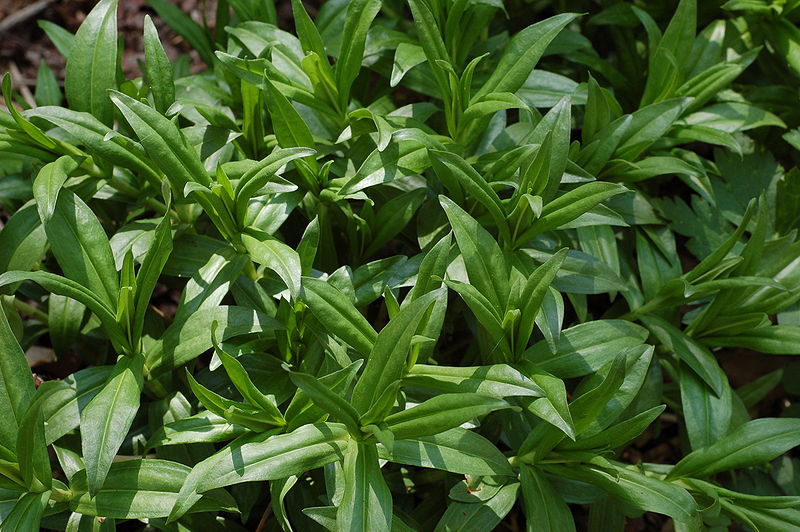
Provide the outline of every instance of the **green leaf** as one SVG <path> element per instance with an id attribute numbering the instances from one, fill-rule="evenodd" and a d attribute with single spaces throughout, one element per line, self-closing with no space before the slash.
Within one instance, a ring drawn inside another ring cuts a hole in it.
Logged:
<path id="1" fill-rule="evenodd" d="M 516 242 L 521 244 L 538 234 L 557 228 L 574 220 L 602 202 L 614 196 L 629 191 L 625 187 L 612 183 L 594 182 L 582 185 L 560 196 L 543 207 L 541 216 L 516 238 Z"/>
<path id="2" fill-rule="evenodd" d="M 423 48 L 415 44 L 403 42 L 397 46 L 394 57 L 392 71 L 390 79 L 390 86 L 394 87 L 398 85 L 408 71 L 414 67 L 426 61 L 426 56 Z"/>
<path id="3" fill-rule="evenodd" d="M 241 362 L 221 349 L 218 343 L 215 340 L 214 345 L 215 352 L 220 359 L 228 375 L 236 388 L 249 403 L 261 409 L 266 415 L 267 421 L 271 422 L 277 425 L 285 424 L 282 414 L 278 409 L 274 401 L 260 391 L 253 382 Z M 214 333 L 212 332 L 212 340 Z"/>
<path id="4" fill-rule="evenodd" d="M 280 419 L 275 419 L 271 416 L 265 415 L 263 410 L 257 406 L 230 400 L 210 390 L 198 382 L 187 370 L 186 376 L 190 389 L 203 407 L 233 424 L 243 426 L 256 433 L 271 432 L 275 427 L 283 424 Z"/>
<path id="5" fill-rule="evenodd" d="M 257 311 L 244 307 L 223 305 L 204 308 L 193 313 L 183 322 L 174 322 L 164 333 L 163 337 L 146 349 L 146 370 L 151 377 L 162 374 L 189 362 L 213 347 L 211 330 L 214 322 L 218 322 L 217 341 L 223 341 L 236 336 L 254 333 L 265 333 L 284 328 L 280 322 Z"/>
<path id="6" fill-rule="evenodd" d="M 449 265 L 452 245 L 452 237 L 450 232 L 443 237 L 427 252 L 422 260 L 417 274 L 417 278 L 416 282 L 404 301 L 403 304 L 407 304 L 421 296 L 431 291 L 438 289 L 441 285 L 440 279 L 444 278 L 447 266 Z"/>
<path id="7" fill-rule="evenodd" d="M 714 395 L 705 383 L 701 381 L 696 375 L 681 368 L 679 385 L 680 385 L 682 411 L 687 434 L 691 448 L 694 450 L 708 446 L 726 436 L 729 431 L 733 412 L 731 395 L 732 391 L 725 377 L 722 390 Z"/>
<path id="8" fill-rule="evenodd" d="M 327 54 L 324 43 L 316 26 L 309 16 L 303 4 L 300 0 L 292 0 L 291 4 L 293 17 L 294 18 L 298 37 L 302 46 L 303 51 L 307 53 L 313 52 L 317 54 L 320 58 L 327 58 Z M 327 59 L 323 62 L 328 66 Z"/>
<path id="9" fill-rule="evenodd" d="M 666 405 L 660 405 L 647 410 L 590 436 L 581 437 L 575 441 L 565 441 L 560 443 L 558 448 L 568 450 L 580 450 L 616 448 L 626 444 L 644 432 L 665 409 Z"/>
<path id="10" fill-rule="evenodd" d="M 348 5 L 344 26 L 342 30 L 342 40 L 335 68 L 335 79 L 340 99 L 339 103 L 342 110 L 346 109 L 350 100 L 350 89 L 360 71 L 363 58 L 367 33 L 373 20 L 381 8 L 381 0 L 352 0 Z"/>
<path id="11" fill-rule="evenodd" d="M 154 431 L 146 445 L 148 449 L 162 446 L 177 445 L 188 443 L 195 443 L 229 441 L 245 433 L 245 427 L 231 423 L 224 418 L 209 411 L 201 411 L 195 415 L 165 424 Z"/>
<path id="12" fill-rule="evenodd" d="M 746 423 L 731 432 L 725 437 L 704 448 L 694 451 L 678 462 L 668 475 L 670 479 L 690 476 L 705 477 L 723 471 L 764 464 L 800 444 L 800 419 L 761 418 Z"/>
<path id="13" fill-rule="evenodd" d="M 759 127 L 770 126 L 785 128 L 786 124 L 777 116 L 772 113 L 749 104 L 733 102 L 729 103 L 721 103 L 706 107 L 685 117 L 681 122 L 689 125 L 707 127 L 730 133 L 747 130 Z"/>
<path id="14" fill-rule="evenodd" d="M 547 47 L 565 26 L 581 15 L 571 13 L 564 13 L 547 19 L 527 27 L 512 38 L 492 74 L 472 98 L 476 99 L 494 92 L 516 92 L 524 83 Z"/>
<path id="15" fill-rule="evenodd" d="M 656 316 L 643 316 L 639 319 L 651 332 L 665 349 L 674 353 L 681 361 L 689 366 L 710 388 L 717 396 L 721 396 L 728 386 L 726 377 L 713 355 L 691 338 L 665 320 Z"/>
<path id="16" fill-rule="evenodd" d="M 137 459 L 112 464 L 103 487 L 96 495 L 90 496 L 85 469 L 79 472 L 71 479 L 70 485 L 73 495 L 69 502 L 70 510 L 86 515 L 120 519 L 138 519 L 167 517 L 177 498 L 180 489 L 191 470 L 188 466 L 170 461 L 155 459 Z M 192 508 L 193 512 L 223 510 L 228 511 L 236 511 L 236 504 L 232 497 L 221 489 L 207 494 Z"/>
<path id="17" fill-rule="evenodd" d="M 448 505 L 447 509 L 435 528 L 433 532 L 468 531 L 492 531 L 511 510 L 517 498 L 519 483 L 515 482 L 503 486 L 496 494 L 487 501 L 474 503 L 452 502 Z"/>
<path id="18" fill-rule="evenodd" d="M 17 455 L 19 461 L 21 477 L 30 491 L 41 492 L 51 489 L 53 475 L 45 439 L 44 419 L 40 407 L 30 407 L 20 423 L 19 432 L 16 445 Z"/>
<path id="19" fill-rule="evenodd" d="M 349 434 L 344 425 L 332 423 L 320 423 L 311 425 L 305 425 L 288 434 L 274 435 L 270 431 L 249 439 L 238 440 L 195 466 L 182 486 L 178 499 L 170 514 L 170 520 L 174 520 L 185 514 L 200 498 L 200 494 L 217 488 L 245 482 L 283 479 L 292 475 L 298 475 L 336 461 L 341 461 L 348 446 Z"/>
<path id="20" fill-rule="evenodd" d="M 11 115 L 18 128 L 22 130 L 27 136 L 37 144 L 46 149 L 51 150 L 55 148 L 55 143 L 37 127 L 20 114 L 12 100 L 12 81 L 10 73 L 3 74 L 2 85 L 2 90 L 6 108 Z"/>
<path id="21" fill-rule="evenodd" d="M 116 89 L 117 63 L 118 56 L 117 45 L 117 0 L 101 0 L 88 14 L 77 31 L 67 59 L 65 79 L 65 94 L 71 108 L 77 111 L 89 112 L 106 125 L 111 125 L 113 118 L 113 108 L 108 96 L 108 89 Z"/>
<path id="22" fill-rule="evenodd" d="M 0 286 L 12 284 L 27 280 L 31 280 L 51 292 L 72 298 L 82 303 L 95 313 L 101 321 L 106 332 L 112 341 L 121 346 L 125 345 L 126 341 L 120 329 L 117 325 L 115 314 L 105 302 L 98 299 L 96 295 L 77 283 L 63 277 L 47 272 L 27 272 L 11 271 L 0 275 Z"/>
<path id="23" fill-rule="evenodd" d="M 80 413 L 82 450 L 86 465 L 88 488 L 90 494 L 94 495 L 101 489 L 112 462 L 124 440 L 139 408 L 140 396 L 143 384 L 142 369 L 144 360 L 143 356 L 120 358 L 102 390 L 90 401 Z"/>
<path id="24" fill-rule="evenodd" d="M 535 320 L 539 313 L 545 297 L 550 289 L 550 285 L 554 279 L 557 272 L 567 255 L 567 249 L 562 249 L 540 266 L 528 277 L 520 297 L 522 314 L 517 329 L 517 340 L 515 348 L 515 353 L 522 353 L 528 345 L 534 326 Z"/>
<path id="25" fill-rule="evenodd" d="M 81 145 L 95 158 L 109 162 L 129 169 L 146 177 L 151 183 L 160 185 L 161 178 L 157 172 L 148 160 L 143 148 L 138 143 L 117 134 L 110 140 L 106 140 L 107 135 L 113 134 L 113 130 L 88 113 L 79 112 L 59 107 L 47 106 L 26 111 L 26 116 L 41 118 L 67 132 L 71 142 Z"/>
<path id="26" fill-rule="evenodd" d="M 440 196 L 440 202 L 450 222 L 465 264 L 470 283 L 477 288 L 480 293 L 489 300 L 496 312 L 500 315 L 505 313 L 509 295 L 508 276 L 508 265 L 501 249 L 492 236 L 473 218 L 447 197 Z"/>
<path id="27" fill-rule="evenodd" d="M 618 354 L 612 361 L 608 372 L 597 386 L 575 399 L 570 405 L 570 409 L 577 435 L 579 435 L 591 427 L 602 429 L 604 424 L 598 423 L 598 418 L 620 389 L 626 377 L 626 354 Z"/>
<path id="28" fill-rule="evenodd" d="M 242 241 L 253 261 L 275 271 L 288 288 L 292 299 L 297 298 L 301 288 L 302 267 L 298 253 L 293 249 L 279 240 L 259 231 L 250 229 L 245 233 L 241 235 Z"/>
<path id="29" fill-rule="evenodd" d="M 380 457 L 396 463 L 436 469 L 467 475 L 512 476 L 513 472 L 506 457 L 490 442 L 475 432 L 457 427 L 438 433 L 422 437 L 394 441 L 391 451 L 382 445 L 378 447 Z"/>
<path id="30" fill-rule="evenodd" d="M 593 484 L 638 509 L 665 514 L 679 522 L 690 523 L 697 519 L 698 508 L 694 498 L 683 488 L 675 484 L 646 475 L 622 464 L 608 463 L 605 465 L 597 465 L 589 464 L 577 466 L 547 466 L 546 470 L 553 474 Z"/>
<path id="31" fill-rule="evenodd" d="M 407 361 L 413 340 L 427 315 L 431 306 L 435 304 L 440 293 L 444 288 L 422 296 L 406 306 L 402 307 L 397 315 L 378 334 L 373 347 L 369 354 L 365 368 L 353 391 L 352 403 L 358 412 L 365 413 L 388 385 L 402 377 L 407 365 Z"/>
<path id="32" fill-rule="evenodd" d="M 509 231 L 506 221 L 506 214 L 499 198 L 482 176 L 477 173 L 467 162 L 457 155 L 447 151 L 429 150 L 432 164 L 443 183 L 455 182 L 459 184 L 472 198 L 480 203 L 489 212 L 498 228 L 501 238 L 505 240 L 509 237 Z M 451 217 L 449 206 L 444 199 L 440 199 L 445 212 Z M 450 177 L 444 177 L 442 173 L 447 173 Z M 456 235 L 458 240 L 458 231 Z"/>
<path id="33" fill-rule="evenodd" d="M 535 523 L 536 529 L 545 532 L 569 532 L 575 530 L 575 524 L 571 513 L 565 501 L 543 474 L 533 467 L 523 464 L 520 469 L 520 483 L 526 519 L 531 526 Z"/>
<path id="34" fill-rule="evenodd" d="M 48 445 L 80 426 L 80 413 L 83 408 L 103 387 L 113 370 L 113 366 L 94 366 L 76 372 L 62 380 L 46 381 L 39 386 L 30 408 L 36 408 L 40 405 L 46 422 L 45 429 L 45 440 Z"/>
<path id="35" fill-rule="evenodd" d="M 234 195 L 236 199 L 236 219 L 243 225 L 250 199 L 259 194 L 260 190 L 276 178 L 277 173 L 290 162 L 298 158 L 311 156 L 316 152 L 308 148 L 290 148 L 286 149 L 277 149 L 265 158 L 249 167 L 239 180 L 235 188 Z"/>
<path id="36" fill-rule="evenodd" d="M 140 339 L 143 331 L 146 312 L 150 304 L 151 297 L 164 267 L 173 249 L 170 214 L 166 214 L 162 219 L 154 231 L 153 240 L 136 276 L 135 298 L 135 308 L 134 319 L 131 325 L 132 331 L 132 338 L 136 341 Z"/>
<path id="37" fill-rule="evenodd" d="M 315 404 L 320 408 L 330 413 L 347 426 L 348 430 L 354 435 L 360 435 L 361 430 L 361 425 L 358 412 L 351 406 L 349 402 L 322 383 L 315 377 L 306 373 L 290 371 L 290 377 L 293 383 L 310 397 Z"/>
<path id="38" fill-rule="evenodd" d="M 595 320 L 566 329 L 562 332 L 556 353 L 552 353 L 545 341 L 538 342 L 525 352 L 525 359 L 537 365 L 542 369 L 562 378 L 577 377 L 596 371 L 615 357 L 621 351 L 642 345 L 649 335 L 645 329 L 633 323 L 621 320 Z"/>
<path id="39" fill-rule="evenodd" d="M 61 104 L 62 98 L 62 94 L 56 77 L 54 73 L 43 60 L 41 60 L 37 71 L 36 86 L 34 94 L 34 98 L 38 106 L 46 106 L 50 105 L 57 106 Z"/>
<path id="40" fill-rule="evenodd" d="M 418 209 L 427 198 L 427 191 L 423 189 L 415 189 L 395 197 L 386 202 L 380 209 L 374 219 L 374 225 L 377 229 L 373 232 L 371 241 L 364 252 L 364 256 L 368 257 L 373 255 L 405 229 Z"/>
<path id="41" fill-rule="evenodd" d="M 12 450 L 16 449 L 19 426 L 33 398 L 35 390 L 33 382 L 33 378 L 24 354 L 14 335 L 2 306 L 0 306 L 0 351 L 4 354 L 0 358 L 0 407 L 7 413 L 0 425 L 0 445 Z"/>
<path id="42" fill-rule="evenodd" d="M 377 339 L 377 334 L 370 324 L 341 291 L 325 281 L 308 277 L 303 277 L 302 282 L 303 294 L 302 299 L 320 323 L 324 326 L 327 331 L 341 339 L 359 353 L 365 355 L 372 351 Z"/>
<path id="43" fill-rule="evenodd" d="M 507 397 L 517 396 L 540 397 L 545 395 L 544 390 L 531 380 L 515 369 L 505 364 L 473 367 L 456 367 L 415 364 L 403 380 L 406 385 L 425 388 L 447 393 L 475 393 L 501 399 Z"/>
<path id="44" fill-rule="evenodd" d="M 70 298 L 56 294 L 51 294 L 48 298 L 48 318 L 47 322 L 48 326 L 50 339 L 57 354 L 63 354 L 73 343 L 78 337 L 81 329 L 86 308 L 83 304 Z"/>
<path id="45" fill-rule="evenodd" d="M 68 58 L 75 39 L 75 36 L 67 30 L 50 21 L 42 19 L 36 21 L 38 26 L 46 33 L 48 37 L 55 46 L 59 52 L 64 58 Z"/>
<path id="46" fill-rule="evenodd" d="M 266 76 L 263 81 L 267 89 L 268 99 L 268 110 L 272 119 L 274 131 L 279 144 L 283 148 L 303 147 L 312 148 L 316 146 L 312 133 L 305 121 L 287 98 L 276 87 Z"/>
<path id="47" fill-rule="evenodd" d="M 348 195 L 373 186 L 389 182 L 402 177 L 419 174 L 430 166 L 427 148 L 415 140 L 397 140 L 388 145 L 386 149 L 382 150 L 376 149 L 368 155 L 356 172 L 339 190 L 339 195 Z"/>
<path id="48" fill-rule="evenodd" d="M 462 392 L 436 396 L 416 406 L 390 415 L 384 421 L 389 429 L 394 433 L 396 440 L 414 439 L 439 433 L 452 428 L 457 427 L 466 422 L 494 411 L 512 407 L 509 403 L 502 400 L 473 393 Z"/>
<path id="49" fill-rule="evenodd" d="M 149 157 L 168 178 L 176 195 L 180 198 L 187 183 L 196 182 L 208 187 L 212 183 L 197 153 L 185 135 L 169 120 L 156 110 L 120 92 L 112 91 L 110 99 L 119 109 L 141 141 Z"/>
<path id="50" fill-rule="evenodd" d="M 763 353 L 782 355 L 791 355 L 800 354 L 800 328 L 786 325 L 775 325 L 766 327 L 754 328 L 732 336 L 707 336 L 702 338 L 702 342 L 717 347 L 723 347 L 730 346 L 754 350 Z"/>
<path id="51" fill-rule="evenodd" d="M 155 27 L 149 15 L 145 15 L 144 26 L 145 77 L 149 86 L 157 110 L 164 115 L 175 100 L 175 90 L 172 66 L 164 50 Z"/>
<path id="52" fill-rule="evenodd" d="M 0 271 L 23 270 L 31 270 L 44 254 L 46 247 L 46 236 L 34 202 L 29 202 L 14 213 L 8 220 L 0 233 Z"/>
<path id="53" fill-rule="evenodd" d="M 345 456 L 343 469 L 345 485 L 344 493 L 336 515 L 336 529 L 343 532 L 366 532 L 374 530 L 390 530 L 392 521 L 392 495 L 384 479 L 379 465 L 377 449 L 374 444 L 362 443 L 350 440 Z"/>
<path id="54" fill-rule="evenodd" d="M 21 496 L 14 506 L 10 513 L 5 517 L 0 525 L 0 531 L 5 532 L 39 532 L 43 513 L 48 504 L 50 496 L 50 491 L 46 491 L 41 493 L 26 493 Z"/>

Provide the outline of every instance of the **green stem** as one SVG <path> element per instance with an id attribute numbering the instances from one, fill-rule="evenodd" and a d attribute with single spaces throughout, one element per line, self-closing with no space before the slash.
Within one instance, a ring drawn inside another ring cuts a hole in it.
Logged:
<path id="1" fill-rule="evenodd" d="M 46 323 L 49 320 L 48 315 L 39 309 L 31 305 L 20 300 L 15 298 L 14 300 L 14 304 L 18 311 L 28 315 L 41 321 Z"/>
<path id="2" fill-rule="evenodd" d="M 52 487 L 50 497 L 52 501 L 59 502 L 69 502 L 73 497 L 72 491 L 61 489 L 56 487 Z"/>
<path id="3" fill-rule="evenodd" d="M 630 321 L 636 321 L 639 317 L 656 309 L 663 304 L 669 298 L 661 297 L 657 297 L 652 300 L 638 307 L 619 317 L 618 319 Z"/>

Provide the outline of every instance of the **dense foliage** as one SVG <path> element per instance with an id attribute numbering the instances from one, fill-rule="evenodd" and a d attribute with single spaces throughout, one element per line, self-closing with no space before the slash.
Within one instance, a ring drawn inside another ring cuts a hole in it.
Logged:
<path id="1" fill-rule="evenodd" d="M 215 29 L 199 24 L 166 0 L 148 0 L 155 12 L 194 48 L 207 69 L 191 75 L 187 57 L 169 61 L 152 20 L 145 19 L 143 75 L 125 80 L 118 63 L 124 42 L 117 31 L 117 0 L 101 0 L 74 34 L 52 24 L 41 24 L 67 62 L 63 91 L 52 70 L 41 67 L 33 102 L 17 95 L 7 74 L 1 83 L 8 113 L 0 113 L 0 303 L 0 515 L 2 531 L 152 529 L 169 531 L 256 530 L 436 530 L 622 531 L 627 520 L 648 513 L 651 530 L 671 518 L 675 531 L 726 530 L 734 523 L 753 531 L 800 530 L 800 461 L 786 454 L 800 443 L 800 411 L 791 404 L 799 386 L 779 368 L 733 389 L 717 358 L 724 353 L 800 354 L 800 129 L 800 0 L 755 0 L 658 2 L 603 0 L 328 0 L 311 17 L 300 0 L 292 0 L 289 19 L 270 1 L 218 0 Z M 79 360 L 73 374 L 35 384 L 25 356 L 38 349 Z M 652 464 L 624 452 L 635 441 L 657 441 L 680 435 L 669 456 Z M 778 386 L 787 406 L 764 418 L 755 407 Z"/>

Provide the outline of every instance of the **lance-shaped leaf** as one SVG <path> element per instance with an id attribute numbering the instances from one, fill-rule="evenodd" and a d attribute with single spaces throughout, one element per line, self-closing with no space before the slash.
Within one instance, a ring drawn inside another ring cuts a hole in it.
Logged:
<path id="1" fill-rule="evenodd" d="M 41 528 L 41 521 L 45 508 L 47 507 L 50 496 L 50 491 L 45 491 L 41 493 L 25 493 L 18 499 L 12 509 L 4 518 L 0 528 L 4 532 L 40 532 Z"/>
<path id="2" fill-rule="evenodd" d="M 112 133 L 112 129 L 90 114 L 60 107 L 50 106 L 43 106 L 26 111 L 24 116 L 41 118 L 67 132 L 71 142 L 80 145 L 96 158 L 104 159 L 113 164 L 121 166 L 146 176 L 149 181 L 154 184 L 160 182 L 159 174 L 151 165 L 141 145 L 118 134 L 114 134 L 113 138 L 106 140 L 106 136 Z"/>
<path id="3" fill-rule="evenodd" d="M 563 331 L 559 340 L 557 352 L 552 354 L 546 341 L 538 342 L 525 352 L 525 359 L 562 378 L 582 376 L 598 369 L 615 358 L 623 350 L 642 345 L 648 336 L 647 330 L 635 324 L 621 320 L 596 320 L 569 328 Z"/>
<path id="4" fill-rule="evenodd" d="M 215 321 L 219 323 L 217 340 L 223 341 L 229 338 L 246 334 L 271 331 L 284 328 L 282 324 L 276 320 L 257 311 L 237 306 L 215 306 L 197 311 L 183 322 L 174 322 L 165 332 L 162 338 L 153 344 L 146 352 L 146 368 L 151 376 L 159 375 L 187 363 L 213 347 L 211 331 L 212 325 Z"/>
<path id="5" fill-rule="evenodd" d="M 363 58 L 367 33 L 373 20 L 380 10 L 381 6 L 381 0 L 354 0 L 348 4 L 347 13 L 342 31 L 342 39 L 337 62 L 335 66 L 335 79 L 340 98 L 339 104 L 341 109 L 346 109 L 350 99 L 350 89 L 360 71 Z"/>
<path id="6" fill-rule="evenodd" d="M 191 470 L 188 466 L 170 461 L 155 459 L 140 459 L 113 463 L 110 469 L 103 488 L 93 498 L 89 492 L 85 469 L 72 476 L 70 485 L 73 495 L 69 502 L 70 510 L 86 515 L 122 519 L 155 518 L 168 516 L 178 496 L 180 489 Z M 222 510 L 227 511 L 236 511 L 236 504 L 232 497 L 223 490 L 217 490 L 206 494 L 192 509 L 193 512 Z"/>
<path id="7" fill-rule="evenodd" d="M 500 92 L 508 92 L 513 93 L 521 88 L 549 44 L 561 31 L 568 24 L 580 15 L 565 13 L 547 19 L 532 25 L 523 30 L 513 37 L 507 46 L 498 64 L 489 78 L 474 95 L 473 99 L 477 99 L 491 93 Z"/>
<path id="8" fill-rule="evenodd" d="M 558 448 L 567 450 L 610 449 L 616 448 L 629 442 L 644 432 L 665 409 L 666 405 L 660 405 L 640 413 L 631 418 L 616 424 L 592 436 L 582 437 L 575 441 L 564 441 L 559 444 Z"/>
<path id="9" fill-rule="evenodd" d="M 464 258 L 464 263 L 470 283 L 477 288 L 479 292 L 489 300 L 497 313 L 501 315 L 505 313 L 509 293 L 508 276 L 508 265 L 501 249 L 492 236 L 473 218 L 451 200 L 441 195 L 440 202 L 446 213 L 454 232 L 458 246 Z"/>
<path id="10" fill-rule="evenodd" d="M 22 350 L 17 342 L 4 311 L 0 305 L 0 350 L 3 354 L 0 358 L 0 406 L 6 414 L 0 421 L 0 445 L 10 450 L 16 449 L 17 435 L 20 425 L 35 393 L 32 375 Z"/>
<path id="11" fill-rule="evenodd" d="M 800 354 L 800 327 L 785 325 L 775 325 L 773 326 L 754 328 L 733 336 L 713 336 L 703 337 L 702 342 L 713 346 L 732 346 L 754 350 L 763 353 L 786 355 Z"/>
<path id="12" fill-rule="evenodd" d="M 540 217 L 516 238 L 516 243 L 521 244 L 538 234 L 557 228 L 570 222 L 589 211 L 598 204 L 614 196 L 629 191 L 625 187 L 614 183 L 595 182 L 585 184 L 558 197 L 544 206 Z"/>
<path id="13" fill-rule="evenodd" d="M 175 124 L 154 109 L 120 92 L 112 91 L 110 98 L 119 109 L 141 141 L 149 157 L 166 176 L 177 194 L 182 194 L 186 183 L 197 182 L 207 187 L 211 185 L 211 180 L 194 148 L 186 137 Z"/>
<path id="14" fill-rule="evenodd" d="M 473 393 L 464 392 L 436 396 L 416 406 L 390 415 L 384 420 L 390 430 L 394 433 L 396 440 L 412 439 L 439 433 L 458 426 L 466 422 L 496 410 L 511 408 L 510 404 L 502 400 Z"/>
<path id="15" fill-rule="evenodd" d="M 117 65 L 118 54 L 117 49 L 117 0 L 101 0 L 86 17 L 77 31 L 67 59 L 65 83 L 66 96 L 71 108 L 77 111 L 89 112 L 106 125 L 111 125 L 113 117 L 113 107 L 109 101 L 108 90 L 116 88 Z"/>
<path id="16" fill-rule="evenodd" d="M 303 294 L 303 300 L 317 319 L 329 333 L 341 339 L 361 354 L 367 354 L 371 352 L 375 344 L 378 335 L 363 315 L 357 310 L 348 297 L 338 289 L 327 282 L 305 276 L 302 280 Z"/>
<path id="17" fill-rule="evenodd" d="M 458 427 L 437 433 L 412 439 L 394 440 L 391 451 L 382 445 L 378 445 L 379 457 L 398 463 L 442 470 L 465 475 L 500 476 L 513 476 L 513 472 L 507 458 L 489 441 L 475 432 Z"/>
<path id="18" fill-rule="evenodd" d="M 45 439 L 44 420 L 41 410 L 37 405 L 28 409 L 20 424 L 20 430 L 18 435 L 16 448 L 22 480 L 27 485 L 29 490 L 39 492 L 51 489 L 53 475 Z"/>
<path id="19" fill-rule="evenodd" d="M 348 401 L 325 385 L 318 379 L 312 375 L 301 372 L 290 371 L 290 378 L 305 394 L 309 396 L 316 405 L 334 416 L 344 424 L 352 434 L 356 435 L 360 434 L 360 423 L 358 413 Z"/>
<path id="20" fill-rule="evenodd" d="M 162 446 L 177 445 L 189 443 L 194 443 L 230 441 L 248 431 L 245 427 L 231 423 L 226 419 L 211 412 L 204 410 L 192 416 L 168 423 L 157 429 L 151 436 L 146 445 L 148 449 Z"/>
<path id="21" fill-rule="evenodd" d="M 112 374 L 103 388 L 86 406 L 81 413 L 81 436 L 83 456 L 86 464 L 88 490 L 93 496 L 101 489 L 112 462 L 124 440 L 138 410 L 143 382 L 142 372 L 144 357 L 140 355 L 133 357 L 123 357 L 117 363 Z"/>
<path id="22" fill-rule="evenodd" d="M 62 187 L 67 178 L 68 173 L 76 168 L 76 160 L 64 157 L 42 168 L 36 178 L 33 189 L 42 222 L 45 228 L 50 246 L 66 276 L 90 290 L 102 301 L 111 308 L 116 308 L 119 295 L 118 279 L 112 252 L 104 229 L 90 208 L 76 195 L 71 191 Z"/>
<path id="23" fill-rule="evenodd" d="M 536 384 L 517 370 L 506 364 L 472 367 L 457 367 L 416 364 L 409 371 L 403 380 L 406 385 L 426 388 L 448 393 L 457 393 L 461 392 L 474 393 L 502 399 L 506 397 L 516 396 L 543 397 L 546 393 Z"/>
<path id="24" fill-rule="evenodd" d="M 401 309 L 395 317 L 381 330 L 367 359 L 367 363 L 361 377 L 353 390 L 352 402 L 357 411 L 361 413 L 367 412 L 385 388 L 403 376 L 412 342 L 430 309 L 444 288 L 440 288 L 421 297 Z"/>
<path id="25" fill-rule="evenodd" d="M 539 313 L 545 297 L 549 291 L 557 272 L 567 255 L 567 249 L 562 249 L 551 257 L 530 275 L 523 289 L 520 299 L 522 313 L 517 328 L 517 340 L 514 352 L 521 354 L 527 346 L 534 327 L 535 320 Z"/>
<path id="26" fill-rule="evenodd" d="M 39 386 L 31 404 L 30 408 L 41 408 L 46 422 L 45 427 L 45 440 L 48 445 L 80 426 L 80 412 L 85 406 L 103 387 L 113 370 L 113 366 L 94 366 L 76 372 L 62 380 L 46 381 Z"/>
<path id="27" fill-rule="evenodd" d="M 506 515 L 510 512 L 516 501 L 519 488 L 518 481 L 502 486 L 489 500 L 468 503 L 462 502 L 450 502 L 447 509 L 435 528 L 434 532 L 478 530 L 485 531 L 494 530 Z"/>
<path id="28" fill-rule="evenodd" d="M 763 418 L 747 422 L 731 432 L 724 438 L 707 447 L 696 450 L 685 457 L 670 471 L 668 478 L 677 478 L 689 476 L 706 477 L 718 472 L 762 464 L 771 460 L 800 444 L 800 419 L 788 418 Z"/>
<path id="29" fill-rule="evenodd" d="M 269 421 L 273 421 L 277 425 L 283 425 L 285 422 L 273 399 L 262 393 L 256 386 L 251 379 L 241 362 L 224 351 L 216 340 L 214 340 L 214 346 L 215 352 L 220 359 L 229 377 L 237 389 L 250 404 L 259 408 L 265 413 Z M 215 332 L 216 331 L 212 331 L 212 340 Z M 216 328 L 214 323 L 212 329 Z"/>
<path id="30" fill-rule="evenodd" d="M 497 226 L 502 238 L 505 239 L 509 237 L 509 231 L 506 220 L 506 214 L 500 199 L 484 178 L 462 158 L 450 152 L 434 150 L 429 150 L 431 161 L 437 173 L 444 183 L 454 182 L 459 184 L 474 199 L 486 208 Z M 443 205 L 450 218 L 450 211 L 443 201 Z M 443 173 L 450 174 L 446 179 Z"/>
<path id="31" fill-rule="evenodd" d="M 687 435 L 692 450 L 696 450 L 708 446 L 721 439 L 728 434 L 733 414 L 733 405 L 732 390 L 725 378 L 721 392 L 715 395 L 697 375 L 681 366 L 679 383 L 680 388 L 682 412 Z"/>
<path id="32" fill-rule="evenodd" d="M 533 467 L 523 464 L 520 469 L 520 483 L 526 519 L 530 523 L 536 523 L 537 529 L 543 532 L 569 532 L 575 530 L 575 524 L 568 506 L 562 497 L 542 472 Z"/>
<path id="33" fill-rule="evenodd" d="M 163 115 L 175 100 L 175 91 L 172 66 L 164 50 L 155 27 L 149 15 L 145 15 L 144 26 L 145 76 L 151 92 L 157 110 Z"/>
<path id="34" fill-rule="evenodd" d="M 214 62 L 213 46 L 206 31 L 187 14 L 182 11 L 179 7 L 166 0 L 148 0 L 149 4 L 153 7 L 161 18 L 177 33 L 186 39 L 187 42 L 191 44 L 192 49 L 197 51 L 201 58 L 207 65 L 212 66 Z"/>
<path id="35" fill-rule="evenodd" d="M 277 149 L 265 158 L 251 166 L 242 176 L 235 187 L 236 218 L 240 225 L 244 223 L 250 199 L 258 194 L 261 189 L 274 179 L 278 171 L 290 162 L 298 158 L 314 156 L 315 150 L 308 148 L 287 148 L 285 149 Z"/>
<path id="36" fill-rule="evenodd" d="M 242 241 L 253 260 L 275 272 L 288 287 L 292 298 L 296 299 L 300 291 L 301 283 L 302 268 L 299 255 L 296 251 L 276 238 L 256 230 L 248 229 L 246 233 L 241 235 Z"/>
<path id="37" fill-rule="evenodd" d="M 656 316 L 648 316 L 640 317 L 641 322 L 648 328 L 659 341 L 663 347 L 672 352 L 683 362 L 689 366 L 710 388 L 717 396 L 721 396 L 727 386 L 727 378 L 714 357 L 709 351 L 668 322 Z"/>
<path id="38" fill-rule="evenodd" d="M 392 521 L 392 495 L 384 479 L 380 468 L 376 446 L 370 443 L 361 443 L 350 439 L 345 457 L 343 470 L 345 486 L 342 500 L 337 510 L 337 530 L 344 532 L 368 532 L 374 530 L 390 530 Z"/>
<path id="39" fill-rule="evenodd" d="M 84 304 L 97 315 L 110 339 L 118 346 L 126 345 L 126 340 L 116 322 L 116 317 L 110 306 L 100 299 L 91 291 L 74 281 L 51 273 L 42 271 L 30 272 L 11 271 L 0 275 L 0 286 L 5 286 L 27 280 L 33 281 L 47 290 L 76 300 Z"/>
<path id="40" fill-rule="evenodd" d="M 179 496 L 170 514 L 170 520 L 174 520 L 185 514 L 200 498 L 200 494 L 214 489 L 244 482 L 282 479 L 311 470 L 332 462 L 343 460 L 350 435 L 344 425 L 333 423 L 320 423 L 311 425 L 305 425 L 288 434 L 275 435 L 267 432 L 250 439 L 238 440 L 195 466 L 182 486 Z"/>
<path id="41" fill-rule="evenodd" d="M 665 514 L 680 522 L 691 523 L 697 518 L 698 507 L 693 497 L 683 488 L 675 484 L 649 476 L 621 464 L 606 462 L 606 465 L 548 466 L 544 468 L 555 475 L 593 484 L 638 509 Z"/>

